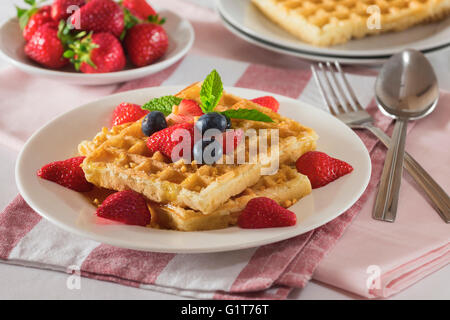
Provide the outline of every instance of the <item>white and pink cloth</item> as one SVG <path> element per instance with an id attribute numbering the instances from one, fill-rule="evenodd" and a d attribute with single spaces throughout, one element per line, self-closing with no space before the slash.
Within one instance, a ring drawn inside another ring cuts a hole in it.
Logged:
<path id="1" fill-rule="evenodd" d="M 285 299 L 293 288 L 303 288 L 311 278 L 365 297 L 389 297 L 450 263 L 450 226 L 444 223 L 406 174 L 403 179 L 397 221 L 393 224 L 372 220 L 371 215 L 376 187 L 379 181 L 386 150 L 367 132 L 357 132 L 370 152 L 373 166 L 371 181 L 363 196 L 344 214 L 318 229 L 288 240 L 256 248 L 229 252 L 201 254 L 175 254 L 142 252 L 105 245 L 67 233 L 43 219 L 29 207 L 19 195 L 0 214 L 0 262 L 22 265 L 64 272 L 80 271 L 83 276 L 130 286 L 197 298 L 234 299 Z M 281 68 L 269 67 L 270 59 L 283 57 L 257 48 L 236 39 L 221 27 L 212 11 L 173 0 L 170 5 L 183 5 L 187 17 L 191 11 L 198 39 L 192 52 L 179 63 L 157 74 L 124 84 L 99 87 L 71 86 L 49 80 L 32 77 L 12 68 L 0 73 L 0 142 L 17 152 L 32 133 L 55 116 L 82 104 L 115 92 L 153 86 L 189 84 L 203 78 L 214 68 L 220 73 L 225 85 L 264 90 L 302 100 L 320 108 L 324 107 L 306 62 L 299 60 L 296 68 Z M 450 188 L 450 152 L 448 147 L 450 108 L 450 93 L 442 92 L 440 102 L 434 113 L 410 126 L 407 149 L 448 192 Z M 380 114 L 373 102 L 374 71 L 369 69 L 347 68 L 349 79 L 362 103 L 375 116 L 377 124 L 384 130 L 391 130 L 391 120 Z M 253 60 L 266 64 L 252 64 L 235 60 L 249 60 L 251 54 Z M 23 119 L 27 119 L 27 126 L 17 126 Z M 234 60 L 215 57 L 210 55 L 226 56 Z"/>

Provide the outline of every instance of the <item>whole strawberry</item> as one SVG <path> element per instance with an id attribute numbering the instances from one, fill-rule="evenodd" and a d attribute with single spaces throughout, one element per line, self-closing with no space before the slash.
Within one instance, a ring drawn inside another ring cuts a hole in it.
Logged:
<path id="1" fill-rule="evenodd" d="M 20 24 L 23 30 L 23 36 L 26 41 L 30 41 L 32 37 L 39 27 L 46 24 L 50 24 L 54 27 L 57 28 L 57 23 L 52 19 L 51 14 L 51 6 L 44 6 L 40 8 L 35 8 L 34 6 L 30 9 L 23 9 L 17 8 Z"/>
<path id="2" fill-rule="evenodd" d="M 129 122 L 134 122 L 138 120 L 147 115 L 149 111 L 142 109 L 139 105 L 128 103 L 122 103 L 116 107 L 113 113 L 112 122 L 112 126 L 114 126 Z"/>
<path id="3" fill-rule="evenodd" d="M 126 64 L 126 58 L 120 41 L 113 35 L 107 32 L 101 32 L 88 35 L 82 39 L 74 42 L 69 45 L 70 49 L 65 52 L 65 56 L 70 58 L 76 70 L 80 70 L 84 73 L 101 73 L 114 72 L 123 70 Z"/>
<path id="4" fill-rule="evenodd" d="M 149 16 L 154 16 L 156 15 L 156 11 L 150 6 L 146 0 L 123 0 L 122 3 L 123 7 L 127 8 L 132 14 L 139 18 L 143 20 L 147 20 Z"/>
<path id="5" fill-rule="evenodd" d="M 269 198 L 263 197 L 259 197 L 253 199 L 248 202 L 245 208 L 241 213 L 238 219 L 238 226 L 242 228 L 253 229 L 261 228 L 282 227 L 292 226 L 296 224 L 296 215 L 292 212 L 282 207 L 275 201 Z"/>
<path id="6" fill-rule="evenodd" d="M 168 48 L 168 37 L 164 29 L 160 25 L 151 23 L 142 23 L 134 26 L 128 30 L 124 41 L 125 47 L 131 62 L 136 66 L 140 67 L 148 65 L 154 62 L 165 54 Z"/>
<path id="7" fill-rule="evenodd" d="M 45 24 L 37 29 L 30 41 L 25 46 L 25 53 L 28 57 L 42 65 L 53 69 L 57 69 L 66 65 L 69 61 L 63 56 L 65 48 L 62 42 L 59 38 L 57 28 L 49 24 Z"/>
<path id="8" fill-rule="evenodd" d="M 174 125 L 162 130 L 156 132 L 148 138 L 147 142 L 147 146 L 152 153 L 158 151 L 166 156 L 171 158 L 173 149 L 180 143 L 184 143 L 185 138 L 190 140 L 190 145 L 187 146 L 191 151 L 194 144 L 194 123 L 183 123 L 181 124 Z M 173 161 L 176 161 L 184 156 L 183 150 L 181 150 L 179 154 L 175 155 Z M 176 133 L 177 138 L 171 136 L 177 129 L 181 129 Z"/>
<path id="9" fill-rule="evenodd" d="M 37 171 L 37 175 L 42 178 L 56 183 L 61 185 L 67 188 L 80 192 L 85 192 L 89 191 L 93 189 L 93 185 L 86 180 L 84 172 L 80 166 L 83 161 L 85 157 L 75 157 L 66 160 L 53 162 L 46 165 Z"/>
<path id="10" fill-rule="evenodd" d="M 91 0 L 86 4 L 70 16 L 70 22 L 76 29 L 88 31 L 101 32 L 110 32 L 118 38 L 124 30 L 124 14 L 122 8 L 115 2 L 111 0 Z"/>
<path id="11" fill-rule="evenodd" d="M 347 163 L 338 159 L 333 158 L 322 152 L 316 151 L 310 151 L 301 156 L 296 162 L 296 167 L 299 172 L 307 176 L 311 182 L 312 188 L 319 188 L 353 171 L 353 167 Z"/>
<path id="12" fill-rule="evenodd" d="M 53 4 L 51 6 L 51 16 L 55 21 L 59 21 L 63 19 L 67 19 L 75 10 L 74 9 L 82 7 L 86 2 L 85 0 L 54 0 Z"/>
<path id="13" fill-rule="evenodd" d="M 270 96 L 262 96 L 264 97 L 259 97 L 251 100 L 251 101 L 260 105 L 264 107 L 266 107 L 270 109 L 274 112 L 277 112 L 279 108 L 279 103 L 274 97 Z"/>
<path id="14" fill-rule="evenodd" d="M 134 225 L 145 226 L 151 223 L 151 215 L 147 206 L 146 199 L 140 194 L 131 190 L 124 190 L 126 191 L 121 191 L 108 196 L 98 208 L 96 212 L 97 216 L 108 219 L 121 222 L 130 225 Z"/>

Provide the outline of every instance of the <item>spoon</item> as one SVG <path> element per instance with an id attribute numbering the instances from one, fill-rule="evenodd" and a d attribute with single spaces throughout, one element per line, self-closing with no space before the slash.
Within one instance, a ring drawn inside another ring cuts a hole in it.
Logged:
<path id="1" fill-rule="evenodd" d="M 396 217 L 400 186 L 402 174 L 404 153 L 406 137 L 407 121 L 424 117 L 433 111 L 439 98 L 439 89 L 435 73 L 430 63 L 421 52 L 409 49 L 392 56 L 382 67 L 376 81 L 375 90 L 377 105 L 384 114 L 396 119 L 391 141 L 386 157 L 373 212 L 373 219 L 394 222 Z"/>

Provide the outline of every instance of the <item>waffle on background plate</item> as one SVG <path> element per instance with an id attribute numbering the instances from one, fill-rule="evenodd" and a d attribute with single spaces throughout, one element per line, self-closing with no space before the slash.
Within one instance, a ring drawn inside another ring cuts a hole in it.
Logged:
<path id="1" fill-rule="evenodd" d="M 301 40 L 316 46 L 330 46 L 345 43 L 353 38 L 359 38 L 384 32 L 404 30 L 418 24 L 442 19 L 450 15 L 450 0 L 251 0 L 255 5 L 270 19 Z M 380 15 L 380 28 L 372 28 L 368 21 L 375 11 L 367 8 L 371 6 L 378 6 Z"/>
<path id="2" fill-rule="evenodd" d="M 221 111 L 232 108 L 243 108 L 256 109 L 269 115 L 275 121 L 271 123 L 233 119 L 232 124 L 233 129 L 271 129 L 279 129 L 278 153 L 273 153 L 269 144 L 266 162 L 258 161 L 247 162 L 252 158 L 247 151 L 250 144 L 255 142 L 258 137 L 249 138 L 238 147 L 245 148 L 247 164 L 227 164 L 199 165 L 194 162 L 189 164 L 181 160 L 173 163 L 158 151 L 152 155 L 146 146 L 146 138 L 141 129 L 141 120 L 117 126 L 110 129 L 104 128 L 90 141 L 83 141 L 78 145 L 79 154 L 86 156 L 82 166 L 88 181 L 99 187 L 118 191 L 132 189 L 144 195 L 150 202 L 153 226 L 186 231 L 192 231 L 222 228 L 235 224 L 238 214 L 250 199 L 260 196 L 268 196 L 286 207 L 311 192 L 311 186 L 307 177 L 300 174 L 293 168 L 295 161 L 304 153 L 315 149 L 318 136 L 313 130 L 247 100 L 225 92 L 215 110 Z M 200 100 L 201 83 L 196 83 L 179 92 L 176 96 L 186 99 Z M 275 175 L 262 175 L 262 169 L 273 164 L 277 160 L 280 168 Z"/>

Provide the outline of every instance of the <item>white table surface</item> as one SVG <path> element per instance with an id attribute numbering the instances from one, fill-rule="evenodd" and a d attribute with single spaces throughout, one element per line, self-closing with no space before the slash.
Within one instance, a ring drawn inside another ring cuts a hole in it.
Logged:
<path id="1" fill-rule="evenodd" d="M 81 288 L 77 290 L 69 290 L 66 285 L 67 275 L 62 273 L 37 269 L 15 266 L 0 263 L 0 299 L 185 299 L 187 298 L 119 285 L 107 282 L 83 278 L 81 280 Z M 393 297 L 390 299 L 450 299 L 450 266 L 447 266 Z M 14 168 L 17 154 L 4 146 L 0 145 L 0 157 L 1 161 L 0 172 L 0 211 L 18 194 L 14 178 Z M 294 290 L 288 298 L 292 299 L 359 299 L 360 297 L 312 280 L 303 290 Z M 432 55 L 430 59 L 437 70 L 441 88 L 450 90 L 450 54 L 448 50 Z M 14 4 L 22 4 L 22 0 L 1 0 L 0 5 L 0 23 L 15 14 Z M 212 0 L 188 0 L 199 4 L 211 6 Z M 0 69 L 7 67 L 6 63 L 0 59 Z"/>

